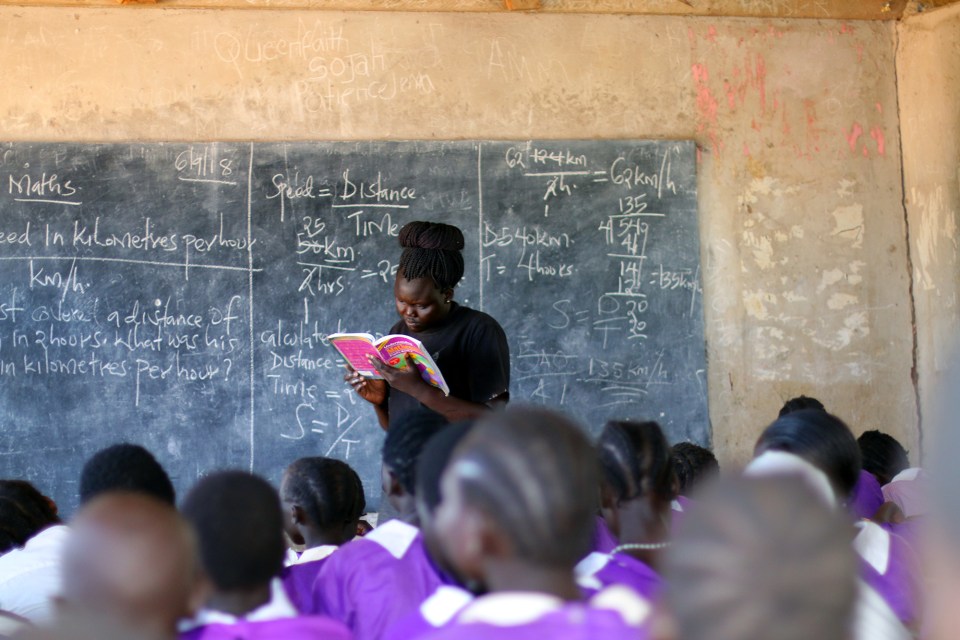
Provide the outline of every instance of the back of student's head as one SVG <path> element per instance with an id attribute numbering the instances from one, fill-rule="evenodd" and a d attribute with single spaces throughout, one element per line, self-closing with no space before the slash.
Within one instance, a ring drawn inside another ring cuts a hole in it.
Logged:
<path id="1" fill-rule="evenodd" d="M 424 409 L 409 411 L 391 424 L 384 441 L 382 453 L 384 465 L 388 468 L 405 492 L 415 496 L 416 488 L 416 475 L 417 461 L 428 440 L 448 423 L 442 416 L 432 411 Z"/>
<path id="2" fill-rule="evenodd" d="M 887 484 L 898 474 L 909 467 L 908 453 L 902 445 L 895 438 L 878 430 L 871 430 L 863 433 L 858 437 L 857 441 L 862 457 L 863 469 L 871 473 L 883 484 Z"/>
<path id="3" fill-rule="evenodd" d="M 718 475 L 720 470 L 718 461 L 712 451 L 706 448 L 690 442 L 681 442 L 674 445 L 671 449 L 671 458 L 674 472 L 678 482 L 678 491 L 680 495 L 689 496 L 701 485 L 712 478 Z"/>
<path id="4" fill-rule="evenodd" d="M 314 526 L 320 529 L 330 529 L 347 525 L 354 525 L 364 512 L 365 501 L 362 483 L 356 471 L 345 462 L 336 459 L 324 457 L 305 457 L 295 461 L 287 467 L 281 488 L 283 500 L 301 508 Z"/>
<path id="5" fill-rule="evenodd" d="M 44 529 L 60 522 L 56 507 L 52 500 L 42 494 L 31 483 L 21 480 L 0 480 L 0 553 L 23 545 L 31 538 Z"/>
<path id="6" fill-rule="evenodd" d="M 444 475 L 444 488 L 448 480 L 456 483 L 466 506 L 482 512 L 509 541 L 513 553 L 527 562 L 557 568 L 572 568 L 591 548 L 597 502 L 598 470 L 593 448 L 581 428 L 562 414 L 544 409 L 524 407 L 512 407 L 504 411 L 492 413 L 478 421 L 457 449 Z M 444 505 L 449 498 L 444 490 Z"/>
<path id="7" fill-rule="evenodd" d="M 421 517 L 432 515 L 441 502 L 442 497 L 440 485 L 442 476 L 456 448 L 469 432 L 475 423 L 471 420 L 447 425 L 431 436 L 423 448 L 416 465 L 416 492 L 418 507 Z"/>
<path id="8" fill-rule="evenodd" d="M 705 488 L 704 498 L 688 511 L 684 525 L 668 552 L 665 570 L 668 609 L 673 613 L 679 639 L 696 640 L 848 640 L 853 607 L 856 597 L 857 560 L 850 544 L 849 524 L 798 478 L 796 477 L 729 478 Z"/>
<path id="9" fill-rule="evenodd" d="M 643 496 L 655 497 L 667 503 L 674 497 L 675 479 L 671 459 L 671 450 L 660 427 L 656 422 L 610 421 L 605 426 L 598 440 L 599 457 L 604 481 L 613 491 L 618 501 L 626 501 Z"/>
<path id="10" fill-rule="evenodd" d="M 267 583 L 282 570 L 285 551 L 281 505 L 276 491 L 267 481 L 255 475 L 242 471 L 221 471 L 203 478 L 189 491 L 180 510 L 195 529 L 198 536 L 201 558 L 204 569 L 217 589 L 221 591 L 234 591 L 258 588 Z"/>
<path id="11" fill-rule="evenodd" d="M 858 480 L 861 467 L 859 447 L 850 429 L 839 418 L 819 409 L 804 409 L 783 415 L 770 425 L 761 435 L 755 447 L 755 455 L 768 451 L 783 451 L 797 455 L 825 473 L 842 501 L 849 497 Z"/>
<path id="12" fill-rule="evenodd" d="M 199 564 L 195 537 L 189 526 L 171 504 L 142 493 L 113 491 L 85 503 L 71 522 L 71 531 L 63 551 L 61 600 L 58 612 L 60 616 L 79 615 L 80 622 L 93 616 L 149 632 L 154 637 L 174 637 L 178 620 L 192 614 L 200 603 Z"/>
<path id="13" fill-rule="evenodd" d="M 42 527 L 35 517 L 25 509 L 16 501 L 11 498 L 0 497 L 0 555 L 9 551 L 24 546 L 28 540 L 38 533 Z"/>
<path id="14" fill-rule="evenodd" d="M 91 457 L 85 464 L 81 472 L 79 492 L 81 505 L 102 493 L 110 491 L 129 491 L 145 493 L 173 505 L 175 501 L 175 491 L 167 473 L 151 453 L 140 445 L 121 443 L 102 449 Z"/>
<path id="15" fill-rule="evenodd" d="M 815 398 L 802 395 L 786 400 L 779 412 L 779 417 L 783 416 L 796 411 L 815 409 L 825 411 L 825 407 L 822 402 Z"/>

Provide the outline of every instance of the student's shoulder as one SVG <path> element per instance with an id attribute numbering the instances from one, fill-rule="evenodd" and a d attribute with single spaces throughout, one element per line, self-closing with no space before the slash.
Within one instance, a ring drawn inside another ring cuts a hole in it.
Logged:
<path id="1" fill-rule="evenodd" d="M 352 634 L 345 625 L 329 617 L 314 615 L 301 616 L 260 621 L 240 621 L 233 624 L 218 623 L 201 626 L 181 634 L 179 640 L 309 640 L 320 638 L 327 640 L 352 640 Z"/>
<path id="2" fill-rule="evenodd" d="M 420 535 L 419 529 L 399 520 L 391 520 L 379 526 L 362 538 L 355 539 L 340 547 L 337 552 L 329 556 L 321 569 L 321 573 L 337 571 L 357 563 L 368 563 L 379 560 L 385 562 L 401 559 L 418 542 Z"/>

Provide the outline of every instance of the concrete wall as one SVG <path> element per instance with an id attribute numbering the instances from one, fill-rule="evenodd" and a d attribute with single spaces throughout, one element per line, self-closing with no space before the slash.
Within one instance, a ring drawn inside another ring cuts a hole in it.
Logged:
<path id="1" fill-rule="evenodd" d="M 817 396 L 855 428 L 886 429 L 915 449 L 918 434 L 915 390 L 911 381 L 913 351 L 894 58 L 895 28 L 892 23 L 625 16 L 392 13 L 338 13 L 299 11 L 0 7 L 0 60 L 5 86 L 0 95 L 0 140 L 136 140 L 442 138 L 695 138 L 699 144 L 699 191 L 711 410 L 715 445 L 723 463 L 742 462 L 785 398 L 801 393 Z"/>
<path id="2" fill-rule="evenodd" d="M 933 423 L 938 405 L 938 389 L 951 351 L 960 335 L 960 308 L 957 301 L 960 288 L 960 261 L 958 257 L 958 223 L 960 219 L 960 5 L 907 18 L 898 28 L 899 40 L 897 59 L 904 167 L 904 177 L 916 312 L 918 381 L 925 425 Z"/>

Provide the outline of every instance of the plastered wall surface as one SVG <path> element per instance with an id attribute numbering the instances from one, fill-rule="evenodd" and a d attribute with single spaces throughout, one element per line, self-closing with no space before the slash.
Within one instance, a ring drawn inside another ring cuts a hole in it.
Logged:
<path id="1" fill-rule="evenodd" d="M 911 380 L 913 349 L 894 66 L 895 27 L 890 23 L 619 16 L 140 9 L 84 9 L 0 7 L 0 55 L 5 87 L 0 94 L 0 140 L 212 140 L 470 138 L 695 138 L 699 144 L 699 192 L 711 417 L 716 450 L 723 463 L 736 464 L 748 458 L 758 432 L 774 418 L 783 400 L 800 392 L 818 396 L 856 430 L 884 428 L 915 449 L 918 440 L 916 395 Z"/>
<path id="2" fill-rule="evenodd" d="M 958 222 L 960 218 L 960 5 L 908 18 L 900 26 L 897 59 L 903 140 L 904 174 L 917 321 L 918 381 L 925 423 L 936 423 L 941 392 L 939 386 L 960 332 L 960 308 L 957 301 L 960 288 L 960 262 L 958 258 Z"/>

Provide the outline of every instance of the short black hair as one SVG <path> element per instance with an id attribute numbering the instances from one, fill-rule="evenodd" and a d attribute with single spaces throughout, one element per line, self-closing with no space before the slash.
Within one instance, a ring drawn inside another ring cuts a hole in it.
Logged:
<path id="1" fill-rule="evenodd" d="M 175 491 L 169 476 L 153 455 L 142 446 L 128 443 L 119 443 L 101 450 L 92 456 L 85 464 L 81 472 L 79 492 L 81 506 L 99 494 L 109 491 L 130 491 L 148 494 L 172 505 L 175 503 Z"/>
<path id="2" fill-rule="evenodd" d="M 186 496 L 181 511 L 197 532 L 202 563 L 205 570 L 216 587 L 224 591 L 255 588 L 264 585 L 281 572 L 286 547 L 283 535 L 283 518 L 280 501 L 276 491 L 265 479 L 243 471 L 221 471 L 201 479 Z"/>
<path id="3" fill-rule="evenodd" d="M 39 532 L 43 527 L 38 520 L 14 499 L 7 497 L 0 497 L 0 554 L 4 554 L 13 549 L 23 547 L 27 541 Z"/>
<path id="4" fill-rule="evenodd" d="M 666 588 L 665 599 L 673 612 L 678 636 L 688 640 L 845 640 L 848 636 L 857 595 L 857 556 L 850 544 L 850 526 L 843 512 L 830 509 L 800 478 L 787 476 L 755 478 L 730 477 L 706 487 L 704 496 L 691 508 L 666 557 L 664 576 Z"/>
<path id="5" fill-rule="evenodd" d="M 891 436 L 878 430 L 870 430 L 864 432 L 858 437 L 857 441 L 862 457 L 863 469 L 871 473 L 883 484 L 888 484 L 897 474 L 910 467 L 908 453 L 901 443 Z"/>
<path id="6" fill-rule="evenodd" d="M 591 550 L 598 500 L 599 475 L 594 451 L 582 428 L 564 415 L 542 408 L 514 406 L 503 411 L 492 412 L 479 420 L 457 449 L 445 475 L 454 474 L 465 503 L 483 512 L 511 542 L 514 554 L 528 562 L 544 566 L 570 570 Z"/>
<path id="7" fill-rule="evenodd" d="M 770 450 L 785 451 L 797 455 L 821 470 L 826 474 L 841 500 L 848 500 L 858 480 L 861 467 L 860 450 L 852 433 L 845 423 L 835 416 L 819 409 L 805 409 L 785 414 L 765 429 L 754 448 L 757 455 Z"/>
<path id="8" fill-rule="evenodd" d="M 441 501 L 441 492 L 440 488 L 442 475 L 458 445 L 474 425 L 472 421 L 465 421 L 446 426 L 430 438 L 423 449 L 416 465 L 416 486 L 415 495 L 429 513 L 434 513 Z"/>
<path id="9" fill-rule="evenodd" d="M 810 409 L 815 409 L 825 411 L 825 407 L 821 401 L 815 398 L 802 395 L 786 400 L 779 412 L 779 418 L 795 411 Z"/>
<path id="10" fill-rule="evenodd" d="M 655 496 L 668 502 L 674 498 L 674 476 L 669 445 L 658 423 L 651 421 L 616 420 L 607 422 L 598 441 L 599 458 L 604 480 L 613 489 L 618 500 L 625 501 L 644 496 Z"/>
<path id="11" fill-rule="evenodd" d="M 446 418 L 437 413 L 424 408 L 407 412 L 391 424 L 384 441 L 382 453 L 383 463 L 388 467 L 404 490 L 411 495 L 416 495 L 416 463 L 427 441 L 447 424 Z"/>
<path id="12" fill-rule="evenodd" d="M 286 469 L 285 480 L 282 486 L 283 499 L 300 507 L 306 514 L 314 526 L 323 529 L 356 522 L 365 511 L 365 501 L 362 483 L 356 471 L 345 462 L 337 459 L 324 457 L 304 457 L 293 462 Z"/>
<path id="13" fill-rule="evenodd" d="M 718 475 L 720 470 L 718 461 L 711 450 L 691 442 L 681 442 L 674 445 L 671 449 L 671 455 L 674 472 L 678 481 L 679 495 L 688 496 L 692 493 L 705 481 Z"/>
<path id="14" fill-rule="evenodd" d="M 15 480 L 0 480 L 0 497 L 15 500 L 42 528 L 61 523 L 56 506 L 52 500 L 40 492 L 34 485 L 27 481 L 14 479 Z"/>
<path id="15" fill-rule="evenodd" d="M 464 260 L 461 252 L 465 245 L 463 232 L 453 225 L 423 221 L 414 221 L 405 225 L 399 232 L 399 243 L 403 249 L 398 265 L 398 273 L 408 281 L 426 277 L 432 279 L 436 286 L 442 291 L 455 288 L 464 275 Z"/>

